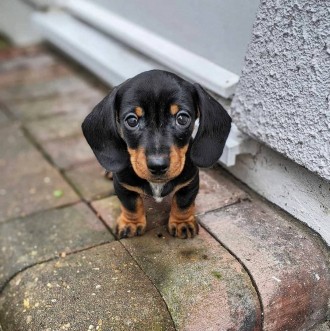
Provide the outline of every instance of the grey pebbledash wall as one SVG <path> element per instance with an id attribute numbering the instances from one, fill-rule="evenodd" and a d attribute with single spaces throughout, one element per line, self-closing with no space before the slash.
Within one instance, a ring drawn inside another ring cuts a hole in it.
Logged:
<path id="1" fill-rule="evenodd" d="M 232 114 L 235 122 L 240 129 L 301 165 L 314 172 L 325 179 L 330 180 L 330 0 L 261 0 L 256 20 L 253 29 L 253 35 L 246 54 L 245 62 L 240 81 L 232 105 Z"/>

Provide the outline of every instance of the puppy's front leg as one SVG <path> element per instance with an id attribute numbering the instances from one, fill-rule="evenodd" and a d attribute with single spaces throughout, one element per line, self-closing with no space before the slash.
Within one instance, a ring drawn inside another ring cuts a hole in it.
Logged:
<path id="1" fill-rule="evenodd" d="M 117 220 L 116 229 L 116 233 L 119 238 L 125 238 L 142 235 L 145 231 L 146 225 L 146 219 L 144 207 L 142 198 L 139 194 L 133 191 L 127 189 L 118 182 L 116 180 L 114 183 L 116 193 L 118 197 L 121 202 L 121 213 Z"/>
<path id="2" fill-rule="evenodd" d="M 168 226 L 168 229 L 171 235 L 182 239 L 191 238 L 198 234 L 199 227 L 195 217 L 195 199 L 197 195 L 199 187 L 199 178 L 198 173 L 188 185 L 181 188 L 174 194 L 172 202 L 171 209 Z"/>

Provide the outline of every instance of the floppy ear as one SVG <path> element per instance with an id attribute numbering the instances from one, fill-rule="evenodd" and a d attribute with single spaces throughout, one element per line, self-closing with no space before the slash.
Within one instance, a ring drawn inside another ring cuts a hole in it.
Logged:
<path id="1" fill-rule="evenodd" d="M 88 143 L 92 149 L 98 161 L 107 171 L 119 172 L 129 165 L 129 158 L 126 145 L 122 138 L 119 135 L 117 131 L 115 101 L 118 88 L 114 88 L 112 92 L 103 99 L 100 103 L 96 105 L 91 113 L 87 116 L 82 124 L 82 131 Z"/>
<path id="2" fill-rule="evenodd" d="M 224 149 L 225 143 L 230 131 L 231 125 L 231 118 L 223 107 L 212 97 L 198 84 L 194 84 L 195 89 L 198 97 L 199 116 L 199 126 L 198 131 L 192 145 L 191 152 L 191 158 L 195 165 L 199 167 L 210 167 L 219 159 Z"/>

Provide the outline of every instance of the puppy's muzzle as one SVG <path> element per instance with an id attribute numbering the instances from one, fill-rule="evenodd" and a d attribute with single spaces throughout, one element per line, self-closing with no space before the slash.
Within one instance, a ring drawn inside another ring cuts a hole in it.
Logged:
<path id="1" fill-rule="evenodd" d="M 147 165 L 148 169 L 152 175 L 156 176 L 160 176 L 165 174 L 167 171 L 169 167 L 170 161 L 169 163 L 169 158 L 168 156 L 160 155 L 149 155 L 147 159 Z"/>

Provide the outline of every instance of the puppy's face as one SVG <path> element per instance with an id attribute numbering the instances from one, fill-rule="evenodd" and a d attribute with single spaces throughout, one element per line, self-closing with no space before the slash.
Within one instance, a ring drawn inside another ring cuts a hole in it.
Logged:
<path id="1" fill-rule="evenodd" d="M 217 161 L 221 155 L 231 126 L 231 118 L 219 103 L 213 98 L 198 84 L 192 84 L 169 72 L 157 70 L 142 73 L 114 88 L 111 93 L 102 100 L 85 119 L 82 125 L 83 132 L 94 153 L 101 164 L 106 170 L 114 172 L 121 172 L 131 164 L 134 170 L 138 176 L 151 182 L 165 182 L 179 175 L 184 167 L 187 153 L 194 164 L 199 167 L 209 167 Z M 197 114 L 200 122 L 197 134 L 192 142 L 191 138 Z"/>
<path id="2" fill-rule="evenodd" d="M 184 167 L 186 155 L 193 130 L 197 111 L 194 90 L 191 84 L 174 76 L 159 71 L 142 74 L 132 79 L 119 89 L 116 98 L 117 120 L 117 126 L 120 136 L 126 143 L 131 165 L 138 176 L 151 182 L 165 182 L 178 176 Z"/>

